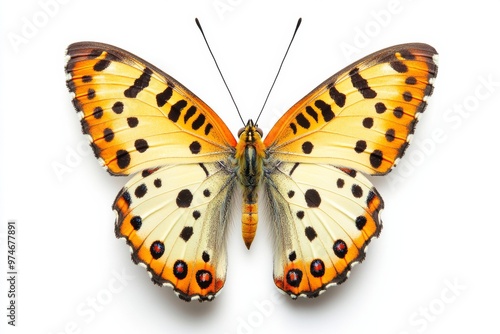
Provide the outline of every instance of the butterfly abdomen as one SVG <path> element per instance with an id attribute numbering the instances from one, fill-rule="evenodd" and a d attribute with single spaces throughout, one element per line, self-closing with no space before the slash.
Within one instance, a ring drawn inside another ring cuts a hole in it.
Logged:
<path id="1" fill-rule="evenodd" d="M 256 128 L 251 120 L 250 120 L 244 130 L 240 132 L 240 136 L 235 156 L 238 167 L 238 178 L 243 188 L 242 219 L 242 234 L 245 244 L 249 249 L 255 236 L 258 222 L 258 188 L 262 178 L 263 162 L 265 154 L 260 132 Z"/>

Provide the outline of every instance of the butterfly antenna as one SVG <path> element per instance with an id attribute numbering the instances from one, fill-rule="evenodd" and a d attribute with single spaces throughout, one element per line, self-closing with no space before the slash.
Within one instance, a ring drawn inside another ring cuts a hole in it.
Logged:
<path id="1" fill-rule="evenodd" d="M 210 53 L 214 61 L 218 71 L 230 96 L 238 114 L 244 126 L 245 126 L 245 123 L 242 117 L 238 107 L 232 94 L 221 71 L 220 68 L 212 51 L 206 37 L 199 21 L 198 18 L 195 18 L 195 21 L 201 33 Z"/>
<path id="2" fill-rule="evenodd" d="M 299 18 L 296 25 L 293 35 L 290 41 L 284 56 L 282 60 L 280 65 L 273 82 L 270 88 L 263 105 L 261 110 L 259 113 L 255 123 L 256 125 L 258 124 L 258 120 L 260 117 L 264 109 L 269 97 L 272 90 L 276 82 L 284 62 L 294 39 L 298 29 L 299 29 L 302 20 L 303 19 Z"/>

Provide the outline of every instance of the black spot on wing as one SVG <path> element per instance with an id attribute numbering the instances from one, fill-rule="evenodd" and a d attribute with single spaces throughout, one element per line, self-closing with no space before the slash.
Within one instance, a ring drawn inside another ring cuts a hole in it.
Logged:
<path id="1" fill-rule="evenodd" d="M 212 283 L 213 279 L 212 275 L 209 271 L 202 269 L 196 272 L 196 281 L 198 285 L 201 289 L 205 289 L 209 287 Z"/>
<path id="2" fill-rule="evenodd" d="M 186 124 L 189 119 L 196 113 L 197 108 L 194 106 L 190 106 L 192 107 L 189 107 L 184 116 L 184 123 Z"/>
<path id="3" fill-rule="evenodd" d="M 136 231 L 140 229 L 142 226 L 142 218 L 139 216 L 134 216 L 130 221 L 132 226 Z"/>
<path id="4" fill-rule="evenodd" d="M 179 260 L 177 260 L 174 264 L 173 269 L 173 273 L 176 278 L 180 280 L 184 279 L 187 276 L 188 272 L 188 266 L 185 261 Z M 190 301 L 190 299 L 185 299 L 188 301 Z M 181 297 L 180 297 L 181 299 L 183 298 Z M 183 295 L 178 295 L 181 296 Z"/>
<path id="5" fill-rule="evenodd" d="M 141 153 L 144 153 L 149 147 L 149 145 L 146 140 L 142 139 L 137 139 L 134 143 L 134 145 L 137 151 Z"/>
<path id="6" fill-rule="evenodd" d="M 99 72 L 103 71 L 108 68 L 112 61 L 118 61 L 121 59 L 113 54 L 107 53 L 105 58 L 98 61 L 94 66 L 94 71 Z"/>
<path id="7" fill-rule="evenodd" d="M 365 151 L 367 147 L 367 145 L 366 141 L 362 140 L 358 140 L 354 149 L 356 153 L 361 153 Z"/>
<path id="8" fill-rule="evenodd" d="M 179 100 L 174 104 L 172 105 L 168 115 L 168 118 L 175 123 L 176 122 L 177 122 L 181 114 L 182 109 L 186 107 L 187 103 L 187 101 L 183 100 Z"/>
<path id="9" fill-rule="evenodd" d="M 307 141 L 303 143 L 302 148 L 303 153 L 307 154 L 311 154 L 312 151 L 314 147 L 312 143 L 309 141 Z"/>
<path id="10" fill-rule="evenodd" d="M 367 221 L 366 217 L 362 216 L 358 216 L 355 221 L 355 224 L 358 230 L 362 230 L 366 224 L 367 222 Z"/>
<path id="11" fill-rule="evenodd" d="M 309 241 L 313 241 L 317 236 L 317 234 L 313 227 L 309 226 L 305 228 L 305 234 Z"/>
<path id="12" fill-rule="evenodd" d="M 417 79 L 415 77 L 411 76 L 407 78 L 406 77 L 405 83 L 409 85 L 415 85 L 417 83 Z"/>
<path id="13" fill-rule="evenodd" d="M 159 259 L 163 254 L 165 250 L 165 245 L 160 241 L 156 241 L 154 242 L 153 242 L 150 248 L 150 252 L 153 258 L 155 259 Z"/>
<path id="14" fill-rule="evenodd" d="M 299 287 L 303 276 L 303 272 L 299 269 L 292 269 L 288 271 L 286 275 L 286 280 L 289 285 L 296 288 L 297 287 Z"/>
<path id="15" fill-rule="evenodd" d="M 198 154 L 201 150 L 201 144 L 197 141 L 193 141 L 189 146 L 189 148 L 192 154 Z"/>
<path id="16" fill-rule="evenodd" d="M 348 251 L 347 244 L 341 239 L 339 239 L 335 241 L 333 246 L 333 250 L 336 256 L 340 258 L 344 258 Z"/>
<path id="17" fill-rule="evenodd" d="M 335 86 L 332 86 L 329 91 L 330 96 L 334 101 L 337 106 L 342 107 L 345 105 L 346 99 L 346 95 L 338 91 Z"/>
<path id="18" fill-rule="evenodd" d="M 105 128 L 103 132 L 104 140 L 107 142 L 111 142 L 114 138 L 114 133 L 112 129 L 108 128 Z"/>
<path id="19" fill-rule="evenodd" d="M 408 71 L 408 67 L 402 62 L 397 60 L 393 61 L 392 61 L 389 63 L 392 68 L 399 73 L 405 73 Z"/>
<path id="20" fill-rule="evenodd" d="M 305 116 L 301 113 L 296 116 L 296 120 L 299 125 L 304 128 L 307 129 L 310 127 L 310 123 Z"/>
<path id="21" fill-rule="evenodd" d="M 101 59 L 93 66 L 94 71 L 98 71 L 99 72 L 105 70 L 111 63 L 111 61 L 107 59 Z"/>
<path id="22" fill-rule="evenodd" d="M 94 99 L 96 95 L 96 93 L 94 89 L 90 88 L 89 87 L 87 94 L 87 98 L 90 100 Z"/>
<path id="23" fill-rule="evenodd" d="M 379 102 L 375 104 L 375 109 L 378 114 L 380 114 L 384 113 L 387 109 L 387 108 L 384 103 L 380 102 Z"/>
<path id="24" fill-rule="evenodd" d="M 102 107 L 98 106 L 96 107 L 95 107 L 93 111 L 93 115 L 95 119 L 99 119 L 102 118 L 103 114 L 103 110 Z"/>
<path id="25" fill-rule="evenodd" d="M 195 121 L 193 121 L 192 125 L 192 129 L 194 130 L 198 130 L 204 123 L 206 118 L 205 117 L 203 114 L 200 114 Z"/>
<path id="26" fill-rule="evenodd" d="M 323 118 L 325 122 L 329 122 L 331 120 L 335 117 L 335 115 L 331 108 L 331 105 L 328 104 L 321 100 L 317 100 L 316 102 L 315 100 L 315 106 L 319 108 L 321 111 Z"/>
<path id="27" fill-rule="evenodd" d="M 154 180 L 154 185 L 156 188 L 160 188 L 162 185 L 162 180 L 158 178 Z"/>
<path id="28" fill-rule="evenodd" d="M 362 123 L 365 128 L 369 129 L 373 126 L 374 122 L 373 118 L 369 117 L 367 117 L 363 119 Z"/>
<path id="29" fill-rule="evenodd" d="M 137 198 L 141 198 L 145 196 L 146 195 L 148 190 L 146 185 L 145 184 L 141 184 L 135 189 L 134 193 Z"/>
<path id="30" fill-rule="evenodd" d="M 208 135 L 213 127 L 212 124 L 208 123 L 205 127 L 204 133 L 206 134 L 204 135 Z"/>
<path id="31" fill-rule="evenodd" d="M 134 117 L 131 117 L 127 118 L 127 124 L 128 124 L 130 128 L 134 128 L 138 126 L 139 123 L 138 118 Z"/>
<path id="32" fill-rule="evenodd" d="M 318 192 L 314 189 L 308 189 L 305 193 L 305 200 L 307 204 L 308 207 L 313 208 L 319 207 L 319 206 L 321 202 L 321 197 Z"/>
<path id="33" fill-rule="evenodd" d="M 374 150 L 370 155 L 370 163 L 373 168 L 377 168 L 381 166 L 383 159 L 383 155 L 382 151 L 378 150 Z"/>
<path id="34" fill-rule="evenodd" d="M 171 87 L 169 86 L 162 92 L 156 95 L 157 106 L 159 107 L 163 107 L 168 101 L 171 97 L 173 93 L 173 91 Z"/>
<path id="35" fill-rule="evenodd" d="M 117 114 L 121 114 L 122 113 L 124 109 L 124 104 L 120 101 L 118 101 L 114 103 L 112 107 L 113 112 Z"/>
<path id="36" fill-rule="evenodd" d="M 402 107 L 396 107 L 395 109 L 394 107 L 393 114 L 397 119 L 402 118 L 404 114 L 404 111 Z"/>
<path id="37" fill-rule="evenodd" d="M 354 197 L 358 198 L 362 197 L 363 193 L 363 191 L 361 187 L 359 185 L 355 184 L 351 186 L 351 191 Z"/>
<path id="38" fill-rule="evenodd" d="M 191 226 L 185 226 L 181 232 L 180 237 L 186 242 L 190 239 L 193 234 L 193 227 Z"/>
<path id="39" fill-rule="evenodd" d="M 151 77 L 153 73 L 150 69 L 146 67 L 140 77 L 134 81 L 134 84 L 124 91 L 124 95 L 129 98 L 135 98 L 141 91 L 147 87 L 148 87 Z"/>
<path id="40" fill-rule="evenodd" d="M 176 203 L 179 208 L 186 208 L 190 206 L 193 199 L 193 196 L 190 190 L 186 189 L 182 189 L 178 194 L 178 195 L 176 199 Z"/>
<path id="41" fill-rule="evenodd" d="M 205 263 L 206 263 L 210 261 L 210 256 L 205 250 L 202 254 L 202 258 Z"/>
<path id="42" fill-rule="evenodd" d="M 313 276 L 318 278 L 323 276 L 325 273 L 325 267 L 324 262 L 320 259 L 316 259 L 312 261 L 310 265 L 310 271 Z"/>
<path id="43" fill-rule="evenodd" d="M 131 159 L 129 152 L 121 149 L 117 151 L 116 156 L 118 166 L 122 169 L 124 169 L 130 165 Z"/>
<path id="44" fill-rule="evenodd" d="M 310 106 L 307 106 L 306 109 L 306 113 L 312 117 L 313 117 L 313 118 L 317 123 L 318 121 L 318 115 L 316 111 Z"/>
<path id="45" fill-rule="evenodd" d="M 395 130 L 393 129 L 388 129 L 385 134 L 385 137 L 388 142 L 392 142 L 395 138 Z"/>
<path id="46" fill-rule="evenodd" d="M 369 99 L 374 98 L 378 95 L 377 94 L 374 90 L 369 87 L 368 82 L 367 80 L 362 77 L 359 73 L 359 69 L 357 68 L 353 68 L 349 73 L 353 87 L 354 87 L 361 93 L 364 98 Z"/>

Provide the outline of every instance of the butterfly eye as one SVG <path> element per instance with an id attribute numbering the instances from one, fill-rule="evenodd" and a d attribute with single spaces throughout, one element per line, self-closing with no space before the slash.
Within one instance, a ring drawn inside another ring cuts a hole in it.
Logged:
<path id="1" fill-rule="evenodd" d="M 244 131 L 245 131 L 245 128 L 240 128 L 238 131 L 237 135 L 239 138 Z"/>
<path id="2" fill-rule="evenodd" d="M 258 132 L 260 136 L 263 137 L 263 133 L 262 129 L 261 129 L 257 127 L 256 128 L 257 134 Z"/>

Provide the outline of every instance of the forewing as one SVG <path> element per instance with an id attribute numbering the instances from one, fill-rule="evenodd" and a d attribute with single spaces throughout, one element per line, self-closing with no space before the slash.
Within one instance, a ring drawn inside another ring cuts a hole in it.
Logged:
<path id="1" fill-rule="evenodd" d="M 188 301 L 193 299 L 212 300 L 225 283 L 227 259 L 224 236 L 228 220 L 229 208 L 235 182 L 234 176 L 221 162 L 180 165 L 173 165 L 151 170 L 146 170 L 132 178 L 118 195 L 113 206 L 117 214 L 116 227 L 116 236 L 125 238 L 130 246 L 134 262 L 144 265 L 148 269 L 154 283 L 171 286 L 180 298 Z"/>
<path id="2" fill-rule="evenodd" d="M 234 137 L 219 117 L 201 100 L 177 81 L 151 64 L 128 52 L 113 46 L 94 42 L 81 42 L 70 45 L 67 50 L 67 63 L 66 68 L 68 88 L 73 95 L 73 103 L 81 119 L 82 129 L 84 133 L 89 135 L 95 154 L 111 174 L 125 175 L 146 169 L 172 163 L 180 163 L 211 162 L 225 159 L 236 144 Z"/>
<path id="3" fill-rule="evenodd" d="M 325 81 L 292 107 L 274 126 L 264 141 L 269 154 L 282 161 L 299 162 L 327 163 L 354 169 L 374 175 L 387 173 L 404 153 L 413 132 L 419 116 L 426 108 L 428 97 L 433 93 L 433 83 L 437 73 L 437 51 L 427 44 L 414 43 L 394 46 L 374 53 L 350 65 Z"/>

